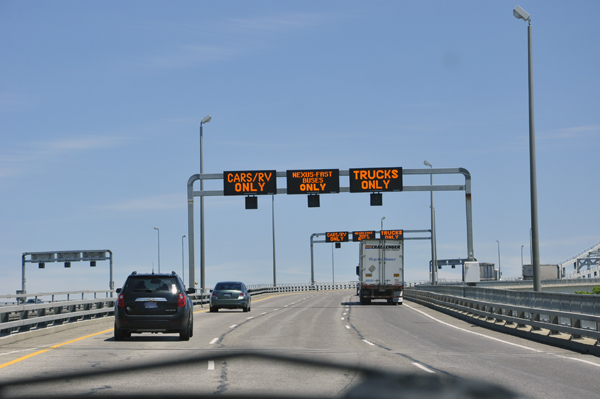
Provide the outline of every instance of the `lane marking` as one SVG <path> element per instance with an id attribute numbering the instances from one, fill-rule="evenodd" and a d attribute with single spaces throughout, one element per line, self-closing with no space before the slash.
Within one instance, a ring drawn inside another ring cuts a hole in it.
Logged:
<path id="1" fill-rule="evenodd" d="M 269 312 L 265 312 L 261 313 L 261 315 L 264 315 L 268 313 Z"/>
<path id="2" fill-rule="evenodd" d="M 214 370 L 215 368 L 215 366 L 214 361 L 208 361 L 208 370 Z"/>
<path id="3" fill-rule="evenodd" d="M 372 346 L 376 345 L 375 344 L 370 342 L 365 339 L 363 339 L 364 342 Z"/>
<path id="4" fill-rule="evenodd" d="M 209 344 L 212 345 L 216 343 L 219 339 L 220 338 L 213 338 L 215 339 L 211 340 Z"/>
<path id="5" fill-rule="evenodd" d="M 465 332 L 496 341 L 500 342 L 517 347 L 528 350 L 541 353 L 543 351 L 522 345 L 517 344 L 490 336 L 472 331 L 461 328 L 442 321 L 434 317 L 429 315 L 424 312 L 413 307 L 407 304 L 406 307 L 420 313 L 425 316 L 439 323 L 456 329 Z"/>
<path id="6" fill-rule="evenodd" d="M 87 338 L 106 333 L 113 331 L 113 328 L 102 331 L 88 335 L 68 341 L 60 344 L 54 345 L 46 349 L 41 350 L 24 356 L 3 364 L 0 364 L 0 369 L 17 363 L 30 358 L 37 355 L 41 354 L 68 344 L 70 344 Z"/>
<path id="7" fill-rule="evenodd" d="M 248 317 L 247 320 L 253 319 L 255 317 Z"/>
<path id="8" fill-rule="evenodd" d="M 341 320 L 344 320 L 344 317 L 342 317 Z"/>
<path id="9" fill-rule="evenodd" d="M 431 370 L 428 368 L 418 363 L 414 362 L 413 361 L 413 365 L 414 365 L 423 370 L 430 373 L 436 373 L 432 370 Z"/>
<path id="10" fill-rule="evenodd" d="M 561 355 L 554 355 L 560 358 L 567 359 L 568 359 L 581 362 L 587 364 L 592 365 L 598 367 L 600 367 L 600 364 L 595 363 L 582 359 L 575 358 L 563 356 Z"/>
<path id="11" fill-rule="evenodd" d="M 25 352 L 28 351 L 37 350 L 37 348 L 31 348 L 27 349 L 24 349 L 16 351 L 8 352 L 4 353 L 0 353 L 0 356 L 4 355 L 8 355 L 21 352 Z"/>
<path id="12" fill-rule="evenodd" d="M 229 328 L 233 329 L 234 328 L 238 326 L 234 324 L 235 325 L 230 326 Z"/>
<path id="13" fill-rule="evenodd" d="M 345 329 L 349 329 L 352 328 L 348 325 L 344 326 L 347 328 Z"/>

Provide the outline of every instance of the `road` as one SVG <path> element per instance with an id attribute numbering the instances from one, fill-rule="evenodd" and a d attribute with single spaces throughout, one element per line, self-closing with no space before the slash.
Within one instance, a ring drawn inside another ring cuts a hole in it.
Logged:
<path id="1" fill-rule="evenodd" d="M 92 372 L 125 368 L 161 361 L 171 361 L 177 363 L 168 369 L 137 370 L 79 380 L 66 379 L 49 384 L 27 384 L 6 392 L 4 397 L 18 397 L 26 395 L 67 394 L 91 395 L 95 393 L 188 392 L 215 394 L 263 393 L 331 397 L 341 397 L 365 380 L 356 370 L 323 369 L 311 366 L 285 363 L 271 359 L 247 357 L 210 360 L 233 351 L 250 354 L 256 351 L 301 359 L 342 363 L 354 367 L 370 367 L 390 372 L 407 373 L 449 380 L 460 377 L 503 386 L 525 397 L 536 398 L 599 398 L 600 359 L 484 329 L 408 301 L 400 307 L 381 302 L 361 307 L 354 290 L 294 293 L 253 297 L 252 311 L 246 314 L 240 310 L 221 310 L 217 313 L 209 313 L 206 308 L 196 307 L 194 317 L 194 336 L 187 342 L 179 341 L 178 335 L 142 334 L 121 342 L 114 342 L 112 335 L 112 317 L 99 322 L 81 322 L 74 328 L 9 344 L 0 344 L 0 381 L 9 382 L 24 378 L 34 379 L 67 373 Z M 184 360 L 200 356 L 204 359 L 193 364 L 176 364 Z"/>

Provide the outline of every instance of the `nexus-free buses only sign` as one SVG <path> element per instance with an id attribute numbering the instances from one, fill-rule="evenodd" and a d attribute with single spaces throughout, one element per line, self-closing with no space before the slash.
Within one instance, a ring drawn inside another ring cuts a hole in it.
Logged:
<path id="1" fill-rule="evenodd" d="M 277 192 L 276 177 L 276 170 L 264 170 L 262 171 L 227 171 L 223 172 L 224 190 L 224 195 L 257 195 L 276 194 Z"/>
<path id="2" fill-rule="evenodd" d="M 287 178 L 287 194 L 302 194 L 339 193 L 340 189 L 339 178 L 339 169 L 323 169 L 319 170 L 287 170 L 286 176 Z"/>

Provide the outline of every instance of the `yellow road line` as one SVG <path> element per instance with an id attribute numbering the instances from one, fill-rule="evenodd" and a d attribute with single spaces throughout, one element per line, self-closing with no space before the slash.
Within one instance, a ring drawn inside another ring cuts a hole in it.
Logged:
<path id="1" fill-rule="evenodd" d="M 52 349 L 55 349 L 65 345 L 79 341 L 94 336 L 112 331 L 114 329 L 110 329 L 106 330 L 85 336 L 52 346 L 50 348 L 41 350 L 21 357 L 0 365 L 0 369 L 17 363 L 30 358 L 37 355 L 47 352 Z"/>
<path id="2" fill-rule="evenodd" d="M 35 356 L 49 351 L 49 350 L 58 348 L 62 346 L 82 340 L 91 337 L 113 331 L 112 327 L 111 329 L 106 330 L 88 335 L 68 341 L 66 342 L 51 346 L 50 348 L 41 350 L 21 357 L 0 365 L 0 369 L 4 368 Z M 273 297 L 278 295 L 271 295 L 271 296 L 258 299 L 252 302 L 257 302 L 263 300 Z M 195 313 L 206 312 L 208 309 L 197 311 Z"/>

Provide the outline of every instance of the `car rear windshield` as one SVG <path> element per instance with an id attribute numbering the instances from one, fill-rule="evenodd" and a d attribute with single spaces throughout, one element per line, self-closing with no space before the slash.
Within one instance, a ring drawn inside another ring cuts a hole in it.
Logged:
<path id="1" fill-rule="evenodd" d="M 215 288 L 215 290 L 236 290 L 240 291 L 243 289 L 242 288 L 240 283 L 218 283 Z"/>
<path id="2" fill-rule="evenodd" d="M 177 281 L 175 277 L 164 277 L 142 276 L 132 277 L 128 280 L 125 291 L 131 293 L 140 292 L 144 292 L 148 293 L 153 292 L 169 292 L 176 294 L 179 290 L 177 285 Z"/>

